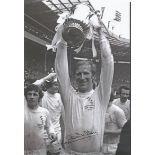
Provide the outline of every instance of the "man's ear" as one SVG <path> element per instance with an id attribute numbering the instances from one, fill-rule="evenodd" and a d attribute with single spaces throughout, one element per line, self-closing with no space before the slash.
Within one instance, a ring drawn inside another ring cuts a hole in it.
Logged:
<path id="1" fill-rule="evenodd" d="M 42 105 L 42 99 L 39 99 L 38 101 L 38 105 Z"/>
<path id="2" fill-rule="evenodd" d="M 95 80 L 95 74 L 96 73 L 92 72 L 92 80 Z"/>

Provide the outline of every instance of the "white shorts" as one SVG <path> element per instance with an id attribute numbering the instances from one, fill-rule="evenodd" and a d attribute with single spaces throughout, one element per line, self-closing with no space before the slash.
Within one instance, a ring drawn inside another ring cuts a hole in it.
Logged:
<path id="1" fill-rule="evenodd" d="M 47 154 L 46 149 L 40 149 L 36 150 L 24 150 L 24 155 L 46 155 Z"/>
<path id="2" fill-rule="evenodd" d="M 61 142 L 61 132 L 60 132 L 58 133 L 57 134 L 57 141 L 56 141 L 52 143 L 48 142 L 47 147 L 47 151 L 49 151 L 51 153 L 56 153 L 61 152 L 62 147 Z"/>
<path id="3" fill-rule="evenodd" d="M 73 151 L 68 152 L 63 149 L 62 148 L 60 155 L 105 155 L 101 152 L 97 152 L 85 153 L 81 153 Z"/>
<path id="4" fill-rule="evenodd" d="M 106 155 L 107 154 L 111 155 L 115 155 L 115 154 L 117 150 L 117 146 L 119 145 L 115 144 L 103 144 L 102 149 L 102 153 Z"/>

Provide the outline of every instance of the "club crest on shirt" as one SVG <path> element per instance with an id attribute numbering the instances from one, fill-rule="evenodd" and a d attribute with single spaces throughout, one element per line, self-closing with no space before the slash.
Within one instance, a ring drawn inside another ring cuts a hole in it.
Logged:
<path id="1" fill-rule="evenodd" d="M 91 110 L 95 109 L 95 105 L 93 100 L 89 97 L 87 98 L 88 104 L 83 107 L 87 110 Z"/>
<path id="2" fill-rule="evenodd" d="M 37 125 L 40 129 L 44 127 L 43 126 L 45 125 L 46 120 L 46 116 L 40 116 L 40 120 L 38 124 Z"/>

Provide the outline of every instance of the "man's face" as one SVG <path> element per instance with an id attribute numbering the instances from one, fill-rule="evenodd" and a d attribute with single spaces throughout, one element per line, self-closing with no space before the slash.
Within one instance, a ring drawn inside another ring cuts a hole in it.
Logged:
<path id="1" fill-rule="evenodd" d="M 29 81 L 25 81 L 24 84 L 24 88 L 25 88 L 31 84 L 31 82 Z"/>
<path id="2" fill-rule="evenodd" d="M 130 90 L 122 89 L 121 91 L 120 98 L 122 103 L 126 102 L 130 94 Z"/>
<path id="3" fill-rule="evenodd" d="M 57 82 L 54 82 L 51 87 L 47 89 L 47 92 L 51 94 L 54 94 L 58 92 L 59 87 Z"/>
<path id="4" fill-rule="evenodd" d="M 39 102 L 39 93 L 33 90 L 32 91 L 28 91 L 26 97 L 27 103 L 29 107 L 33 109 L 34 108 L 38 106 Z"/>
<path id="5" fill-rule="evenodd" d="M 75 73 L 75 78 L 79 93 L 80 92 L 84 92 L 82 93 L 89 92 L 91 90 L 92 90 L 93 83 L 92 82 L 92 76 L 91 65 L 87 64 L 82 64 L 84 65 L 79 65 L 76 70 Z"/>

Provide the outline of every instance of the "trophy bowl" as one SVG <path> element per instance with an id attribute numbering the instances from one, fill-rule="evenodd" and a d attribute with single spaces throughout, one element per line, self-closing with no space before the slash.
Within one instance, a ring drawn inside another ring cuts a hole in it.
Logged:
<path id="1" fill-rule="evenodd" d="M 75 49 L 81 46 L 84 41 L 87 37 L 88 34 L 90 30 L 89 18 L 91 11 L 90 7 L 88 5 L 82 4 L 78 4 L 80 5 L 74 5 L 71 9 L 70 14 L 63 24 L 64 30 L 62 33 L 62 36 L 63 38 L 67 43 L 69 47 L 69 48 L 73 48 Z"/>
<path id="2" fill-rule="evenodd" d="M 75 48 L 75 49 L 79 47 L 84 41 L 86 37 L 86 36 L 89 32 L 89 26 L 81 21 L 76 19 L 70 18 L 66 19 L 66 20 L 63 25 L 64 27 L 64 31 L 63 29 L 62 36 L 63 38 L 67 43 L 70 48 Z"/>

